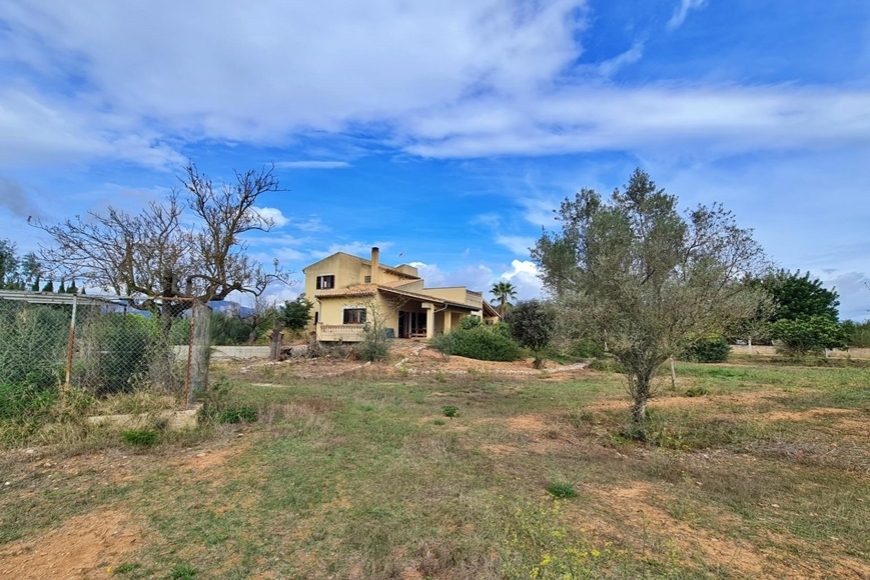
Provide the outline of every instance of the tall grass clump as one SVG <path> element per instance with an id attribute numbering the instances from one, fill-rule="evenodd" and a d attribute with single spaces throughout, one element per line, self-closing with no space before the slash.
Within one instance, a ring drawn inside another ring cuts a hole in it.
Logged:
<path id="1" fill-rule="evenodd" d="M 0 302 L 0 383 L 16 385 L 40 390 L 54 388 L 59 382 L 63 371 L 68 338 L 70 312 L 62 307 L 33 305 L 23 308 L 18 304 L 10 302 Z"/>
<path id="2" fill-rule="evenodd" d="M 148 370 L 150 349 L 155 322 L 142 316 L 110 313 L 92 317 L 84 329 L 80 341 L 82 351 L 81 362 L 76 372 L 81 384 L 98 396 L 116 393 L 126 393 L 136 390 Z"/>

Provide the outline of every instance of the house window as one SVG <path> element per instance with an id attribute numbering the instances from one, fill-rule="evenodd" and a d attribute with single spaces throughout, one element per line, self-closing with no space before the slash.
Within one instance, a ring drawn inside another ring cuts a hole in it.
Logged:
<path id="1" fill-rule="evenodd" d="M 343 324 L 364 324 L 366 321 L 366 308 L 350 308 L 344 309 Z"/>
<path id="2" fill-rule="evenodd" d="M 316 281 L 316 289 L 321 290 L 330 289 L 335 287 L 335 275 L 324 275 L 322 276 L 317 276 Z"/>
<path id="3" fill-rule="evenodd" d="M 369 274 L 368 276 L 364 276 L 364 283 L 371 283 L 371 277 Z"/>

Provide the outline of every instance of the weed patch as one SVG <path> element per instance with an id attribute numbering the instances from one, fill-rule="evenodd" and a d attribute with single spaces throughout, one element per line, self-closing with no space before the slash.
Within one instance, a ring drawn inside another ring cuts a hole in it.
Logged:
<path id="1" fill-rule="evenodd" d="M 149 447 L 155 445 L 158 441 L 160 433 L 156 430 L 152 429 L 130 429 L 122 431 L 121 435 L 124 441 L 133 446 L 138 447 Z"/>

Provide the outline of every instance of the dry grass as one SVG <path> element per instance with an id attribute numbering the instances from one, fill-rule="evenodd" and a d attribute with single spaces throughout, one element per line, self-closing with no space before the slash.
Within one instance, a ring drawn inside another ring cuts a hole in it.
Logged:
<path id="1" fill-rule="evenodd" d="M 651 406 L 650 443 L 639 443 L 621 437 L 628 411 L 620 376 L 586 371 L 559 382 L 532 375 L 512 377 L 486 372 L 437 375 L 384 375 L 375 364 L 362 371 L 320 380 L 274 375 L 258 387 L 248 384 L 250 372 L 238 374 L 228 402 L 257 407 L 262 423 L 221 428 L 135 453 L 114 443 L 76 456 L 49 448 L 13 451 L 0 458 L 0 472 L 9 484 L 0 491 L 0 570 L 23 570 L 22 550 L 60 536 L 81 520 L 89 522 L 81 538 L 96 538 L 101 548 L 74 560 L 62 547 L 52 548 L 51 562 L 72 577 L 107 577 L 109 567 L 125 578 L 165 578 L 173 570 L 195 569 L 201 578 L 434 578 L 870 578 L 870 395 L 867 369 L 732 365 L 681 365 L 677 390 L 668 390 L 666 379 Z M 574 487 L 577 497 L 555 501 L 545 490 L 554 480 Z M 443 417 L 444 406 L 458 407 L 458 417 Z M 702 396 L 684 396 L 694 387 L 704 387 Z"/>

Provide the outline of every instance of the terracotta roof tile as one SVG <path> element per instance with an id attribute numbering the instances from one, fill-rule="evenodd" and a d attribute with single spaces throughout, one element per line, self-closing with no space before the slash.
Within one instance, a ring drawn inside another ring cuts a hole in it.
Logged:
<path id="1" fill-rule="evenodd" d="M 322 290 L 315 293 L 315 297 L 333 297 L 356 296 L 374 295 L 377 290 L 377 285 L 373 284 L 359 284 L 343 288 L 337 288 L 326 290 Z"/>
<path id="2" fill-rule="evenodd" d="M 361 296 L 373 296 L 379 290 L 387 293 L 439 304 L 445 304 L 465 309 L 476 310 L 476 307 L 461 303 L 445 300 L 441 298 L 421 293 L 408 291 L 392 285 L 382 284 L 359 284 L 348 287 L 323 290 L 315 293 L 315 297 L 320 298 L 346 297 Z"/>

